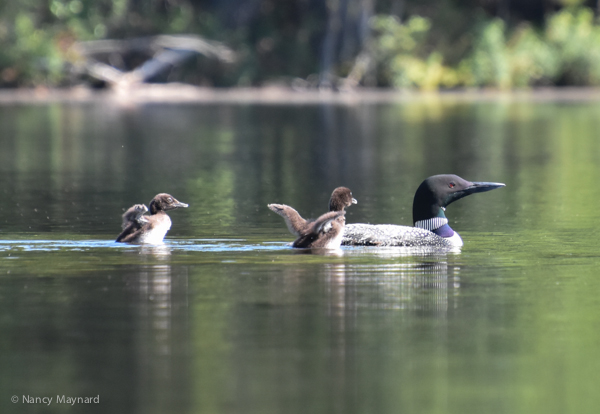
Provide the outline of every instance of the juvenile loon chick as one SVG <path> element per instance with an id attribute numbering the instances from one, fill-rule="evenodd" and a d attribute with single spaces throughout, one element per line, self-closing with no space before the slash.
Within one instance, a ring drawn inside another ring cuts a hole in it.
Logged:
<path id="1" fill-rule="evenodd" d="M 357 200 L 354 198 L 350 189 L 346 187 L 337 187 L 332 193 L 329 202 L 329 211 L 344 211 L 345 208 L 350 206 L 353 204 L 357 204 Z"/>
<path id="2" fill-rule="evenodd" d="M 315 220 L 311 219 L 307 220 L 301 217 L 299 213 L 292 207 L 282 204 L 269 204 L 268 208 L 283 217 L 289 230 L 293 235 L 298 236 L 307 232 L 309 227 Z M 357 200 L 353 198 L 351 190 L 346 187 L 337 187 L 332 193 L 329 202 L 329 212 L 342 211 L 353 204 L 357 204 Z"/>
<path id="3" fill-rule="evenodd" d="M 455 175 L 435 175 L 424 180 L 416 191 L 413 202 L 413 219 L 414 227 L 391 225 L 347 224 L 344 230 L 343 245 L 431 247 L 459 247 L 463 245 L 462 239 L 448 224 L 448 220 L 444 213 L 447 206 L 453 202 L 470 194 L 487 191 L 506 186 L 502 183 L 484 182 L 469 182 Z"/>
<path id="4" fill-rule="evenodd" d="M 301 248 L 316 248 L 339 249 L 342 240 L 345 221 L 345 211 L 332 211 L 324 214 L 309 224 L 308 229 L 293 242 L 292 247 Z"/>
<path id="5" fill-rule="evenodd" d="M 148 219 L 144 215 L 149 209 L 143 204 L 136 204 L 128 209 L 122 216 L 122 229 L 125 230 L 129 226 L 134 226 L 139 229 L 143 224 L 148 223 Z"/>
<path id="6" fill-rule="evenodd" d="M 150 216 L 142 216 L 147 222 L 143 223 L 138 229 L 135 225 L 127 226 L 115 241 L 120 242 L 136 244 L 158 244 L 162 242 L 172 223 L 166 211 L 178 208 L 185 208 L 189 205 L 180 202 L 170 195 L 165 193 L 160 193 L 153 198 L 149 204 Z"/>

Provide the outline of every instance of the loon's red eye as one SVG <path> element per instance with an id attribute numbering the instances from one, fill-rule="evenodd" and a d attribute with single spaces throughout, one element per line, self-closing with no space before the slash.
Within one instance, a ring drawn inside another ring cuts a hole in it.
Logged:
<path id="1" fill-rule="evenodd" d="M 455 183 L 453 182 L 451 182 L 448 184 L 449 188 L 453 188 L 455 187 Z"/>

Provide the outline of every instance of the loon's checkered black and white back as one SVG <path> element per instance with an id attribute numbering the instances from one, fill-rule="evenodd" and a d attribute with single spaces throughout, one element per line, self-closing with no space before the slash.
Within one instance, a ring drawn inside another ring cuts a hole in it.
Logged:
<path id="1" fill-rule="evenodd" d="M 388 224 L 376 225 L 356 223 L 354 224 L 346 224 L 342 241 L 342 245 L 367 246 L 376 246 L 385 247 L 389 246 L 408 247 L 437 247 L 448 248 L 461 246 L 463 244 L 456 245 L 454 240 L 450 240 L 439 236 L 431 231 L 415 227 Z"/>

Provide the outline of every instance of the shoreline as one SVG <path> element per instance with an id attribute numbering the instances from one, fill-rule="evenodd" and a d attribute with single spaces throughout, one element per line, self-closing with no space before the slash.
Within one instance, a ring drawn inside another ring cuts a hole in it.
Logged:
<path id="1" fill-rule="evenodd" d="M 581 87 L 549 88 L 540 88 L 525 90 L 504 91 L 476 89 L 428 92 L 367 88 L 358 88 L 346 91 L 295 90 L 287 87 L 271 86 L 251 88 L 211 88 L 180 84 L 145 84 L 123 88 L 96 90 L 84 87 L 76 87 L 65 89 L 49 89 L 41 87 L 28 89 L 0 89 L 0 106 L 21 103 L 35 104 L 58 103 L 84 103 L 108 101 L 126 104 L 171 104 L 194 103 L 253 104 L 337 104 L 354 105 L 384 103 L 434 102 L 499 102 L 581 102 L 600 101 L 600 88 Z"/>

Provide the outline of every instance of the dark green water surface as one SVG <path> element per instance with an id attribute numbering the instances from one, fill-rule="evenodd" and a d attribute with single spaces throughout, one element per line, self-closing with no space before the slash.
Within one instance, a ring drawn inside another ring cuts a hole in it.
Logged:
<path id="1" fill-rule="evenodd" d="M 290 414 L 559 413 L 596 413 L 600 404 L 600 241 L 600 102 L 502 100 L 463 102 L 444 100 L 352 105 L 154 104 L 122 106 L 112 102 L 0 105 L 0 413 L 115 413 Z M 265 208 L 270 202 L 287 203 L 312 218 L 326 211 L 330 192 L 339 184 L 350 187 L 358 201 L 347 213 L 347 222 L 411 224 L 413 194 L 424 177 L 451 172 L 473 181 L 505 182 L 507 187 L 466 198 L 450 205 L 445 213 L 466 244 L 461 251 L 451 253 L 369 248 L 345 248 L 335 255 L 292 250 L 285 244 L 293 240 L 280 217 Z M 191 207 L 171 212 L 173 226 L 162 246 L 129 246 L 112 243 L 120 231 L 120 215 L 130 204 L 147 203 L 158 192 L 168 192 Z M 98 397 L 98 402 L 69 404 L 60 397 Z"/>

